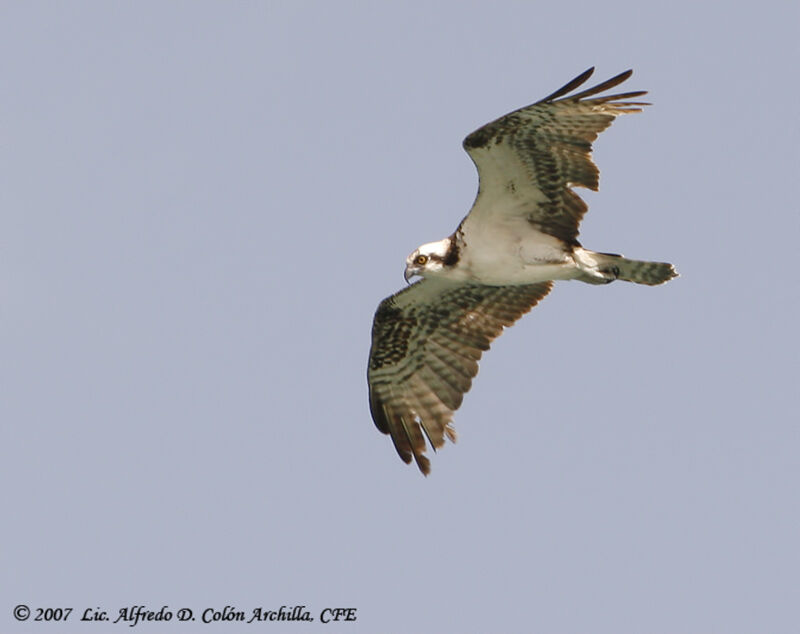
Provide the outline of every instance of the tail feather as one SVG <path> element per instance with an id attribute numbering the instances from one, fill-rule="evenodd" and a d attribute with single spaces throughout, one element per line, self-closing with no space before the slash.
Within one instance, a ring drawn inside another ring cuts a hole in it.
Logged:
<path id="1" fill-rule="evenodd" d="M 598 269 L 604 273 L 613 273 L 617 279 L 653 286 L 665 283 L 678 275 L 673 265 L 669 263 L 644 261 L 629 259 L 620 255 L 597 253 Z"/>
<path id="2" fill-rule="evenodd" d="M 576 261 L 584 273 L 577 279 L 594 284 L 603 284 L 619 279 L 645 285 L 658 285 L 666 282 L 678 275 L 671 263 L 632 260 L 617 254 L 601 253 L 580 249 L 575 251 Z"/>

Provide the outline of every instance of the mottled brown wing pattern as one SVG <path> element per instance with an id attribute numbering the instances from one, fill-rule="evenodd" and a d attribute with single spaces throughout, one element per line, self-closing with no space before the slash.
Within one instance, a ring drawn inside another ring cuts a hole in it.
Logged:
<path id="1" fill-rule="evenodd" d="M 478 360 L 504 328 L 510 326 L 549 292 L 552 282 L 518 286 L 491 286 L 447 283 L 426 279 L 386 299 L 380 304 L 374 319 L 368 373 L 370 410 L 378 430 L 390 434 L 400 458 L 408 464 L 413 458 L 424 475 L 430 472 L 430 463 L 425 454 L 426 438 L 434 450 L 445 444 L 445 436 L 454 442 L 457 438 L 451 420 L 478 371 Z"/>
<path id="2" fill-rule="evenodd" d="M 570 243 L 577 243 L 578 226 L 587 209 L 586 203 L 569 188 L 578 185 L 597 191 L 599 172 L 591 157 L 592 142 L 621 114 L 641 111 L 641 107 L 648 104 L 630 99 L 646 94 L 646 90 L 590 98 L 625 81 L 633 72 L 629 70 L 592 88 L 569 96 L 564 96 L 587 80 L 595 69 L 589 69 L 553 94 L 534 104 L 508 114 L 482 127 L 466 137 L 464 147 L 474 161 L 479 172 L 480 184 L 479 193 L 470 215 L 497 213 L 505 209 L 521 214 L 542 231 Z"/>

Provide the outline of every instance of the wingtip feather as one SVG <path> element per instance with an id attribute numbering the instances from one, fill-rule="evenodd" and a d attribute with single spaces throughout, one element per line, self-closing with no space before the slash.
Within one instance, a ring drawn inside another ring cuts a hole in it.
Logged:
<path id="1" fill-rule="evenodd" d="M 592 66 L 560 88 L 537 102 L 538 103 L 545 103 L 556 99 L 570 92 L 586 82 L 592 75 L 596 67 Z"/>
<path id="2" fill-rule="evenodd" d="M 631 68 L 595 86 L 565 98 L 565 99 L 577 101 L 610 89 L 626 81 L 633 73 Z"/>
<path id="3" fill-rule="evenodd" d="M 422 474 L 426 477 L 430 474 L 430 462 L 427 457 L 421 454 L 415 454 L 414 458 L 419 469 Z"/>

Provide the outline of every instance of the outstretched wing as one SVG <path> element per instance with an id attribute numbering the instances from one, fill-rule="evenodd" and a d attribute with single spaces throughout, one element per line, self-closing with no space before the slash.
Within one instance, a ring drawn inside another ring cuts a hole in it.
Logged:
<path id="1" fill-rule="evenodd" d="M 641 106 L 650 104 L 629 100 L 644 95 L 646 90 L 596 97 L 594 96 L 623 82 L 633 73 L 628 70 L 596 86 L 570 96 L 564 96 L 585 82 L 595 70 L 591 68 L 549 96 L 532 105 L 512 112 L 484 126 L 467 136 L 463 144 L 479 171 L 479 191 L 470 213 L 461 223 L 465 234 L 480 235 L 482 229 L 502 216 L 522 216 L 543 232 L 573 244 L 577 240 L 579 223 L 587 209 L 586 204 L 570 187 L 579 185 L 597 191 L 599 172 L 591 157 L 592 142 L 621 114 L 641 111 Z"/>
<path id="2" fill-rule="evenodd" d="M 478 370 L 478 361 L 493 339 L 530 309 L 549 292 L 552 282 L 513 286 L 489 286 L 458 283 L 437 279 L 424 279 L 382 301 L 374 317 L 368 372 L 369 398 L 372 417 L 379 430 L 390 435 L 402 460 L 408 464 L 413 458 L 424 475 L 431 469 L 425 454 L 425 436 L 435 450 L 443 445 L 445 435 L 454 442 L 457 436 L 450 422 Z"/>

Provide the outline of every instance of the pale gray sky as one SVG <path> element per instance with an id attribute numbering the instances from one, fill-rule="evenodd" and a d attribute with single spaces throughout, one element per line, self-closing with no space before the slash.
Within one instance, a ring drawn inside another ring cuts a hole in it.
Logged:
<path id="1" fill-rule="evenodd" d="M 800 600 L 797 282 L 798 59 L 796 3 L 647 3 L 612 0 L 601 3 L 441 3 L 5 2 L 0 5 L 0 398 L 3 523 L 0 629 L 7 632 L 78 631 L 78 612 L 145 604 L 152 609 L 307 606 L 316 620 L 309 625 L 211 625 L 209 631 L 320 631 L 322 608 L 357 607 L 357 623 L 324 626 L 331 632 L 796 633 Z M 618 121 L 595 145 L 602 178 L 580 234 L 586 247 L 675 263 L 682 277 L 661 288 L 564 283 L 495 344 L 455 420 L 460 442 L 435 454 L 429 479 L 402 464 L 368 417 L 365 372 L 372 315 L 380 299 L 401 288 L 404 257 L 419 244 L 449 235 L 471 204 L 478 181 L 460 140 L 477 126 L 544 96 L 593 64 L 600 81 L 632 66 L 629 89 L 648 89 L 653 108 Z M 75 608 L 70 626 L 14 621 L 17 605 Z M 151 633 L 186 630 L 174 622 L 139 625 Z M 85 627 L 95 633 L 122 631 L 120 623 Z"/>

